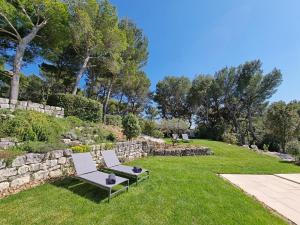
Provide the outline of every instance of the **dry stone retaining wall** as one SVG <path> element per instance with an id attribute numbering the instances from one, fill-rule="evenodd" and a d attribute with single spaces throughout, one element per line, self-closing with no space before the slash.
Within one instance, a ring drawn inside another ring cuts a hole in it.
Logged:
<path id="1" fill-rule="evenodd" d="M 47 180 L 74 174 L 74 169 L 71 156 L 72 151 L 68 149 L 63 150 L 57 150 L 45 153 L 30 153 L 19 156 L 10 163 L 8 163 L 0 159 L 0 198 L 20 191 L 43 183 Z M 174 155 L 179 156 L 202 155 L 209 155 L 213 153 L 207 148 L 196 148 L 174 149 L 171 147 L 164 144 L 147 141 L 134 141 L 130 142 L 120 142 L 115 144 L 112 148 L 116 153 L 121 162 L 132 160 L 149 155 L 149 154 L 153 155 L 170 156 Z M 104 163 L 101 151 L 106 150 L 106 146 L 103 144 L 91 146 L 91 154 L 98 167 L 104 166 Z"/>
<path id="2" fill-rule="evenodd" d="M 64 150 L 57 150 L 42 154 L 38 153 L 30 153 L 19 156 L 8 165 L 5 161 L 0 159 L 0 198 L 19 191 L 25 189 L 35 186 L 51 179 L 74 174 L 74 169 L 71 157 L 72 151 L 68 149 Z M 148 155 L 143 150 L 145 143 L 139 142 L 119 142 L 113 147 L 121 161 L 128 161 Z M 91 154 L 98 167 L 102 167 L 104 163 L 101 151 L 105 149 L 105 145 L 94 145 L 92 147 Z"/>
<path id="3" fill-rule="evenodd" d="M 37 111 L 43 113 L 44 113 L 58 117 L 64 117 L 64 108 L 52 106 L 36 103 L 34 103 L 30 101 L 16 101 L 10 102 L 9 99 L 5 98 L 0 98 L 0 109 L 5 109 L 16 110 L 14 109 L 29 110 Z"/>

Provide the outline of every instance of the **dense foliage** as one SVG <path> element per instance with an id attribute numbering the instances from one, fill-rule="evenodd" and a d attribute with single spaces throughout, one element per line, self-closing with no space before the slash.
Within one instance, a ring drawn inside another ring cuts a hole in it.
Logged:
<path id="1" fill-rule="evenodd" d="M 123 118 L 122 122 L 124 131 L 125 136 L 126 134 L 127 139 L 131 140 L 131 139 L 139 136 L 141 132 L 141 127 L 140 127 L 138 118 L 134 115 L 133 114 L 129 114 L 124 117 Z"/>
<path id="2" fill-rule="evenodd" d="M 66 119 L 61 119 L 46 115 L 46 114 L 30 111 L 21 111 L 17 110 L 12 114 L 1 121 L 0 133 L 0 137 L 14 137 L 21 141 L 28 141 L 51 142 L 56 142 L 60 139 L 62 134 L 72 127 Z"/>
<path id="3" fill-rule="evenodd" d="M 97 101 L 81 96 L 76 95 L 76 96 L 69 94 L 56 94 L 58 95 L 54 95 L 50 96 L 47 102 L 48 105 L 63 107 L 65 110 L 65 116 L 75 116 L 83 120 L 96 122 L 101 120 L 102 118 L 102 104 Z"/>

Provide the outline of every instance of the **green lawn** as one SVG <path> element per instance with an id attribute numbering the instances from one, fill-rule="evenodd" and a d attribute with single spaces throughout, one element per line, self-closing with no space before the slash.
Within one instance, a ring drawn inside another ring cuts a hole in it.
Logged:
<path id="1" fill-rule="evenodd" d="M 152 170 L 152 177 L 136 187 L 132 186 L 128 192 L 117 196 L 109 204 L 101 201 L 106 194 L 99 189 L 87 184 L 81 184 L 75 180 L 69 179 L 51 184 L 46 184 L 4 199 L 0 200 L 0 224 L 6 225 L 13 224 L 24 224 L 28 225 L 37 224 L 68 224 L 72 225 L 79 224 L 89 225 L 93 224 L 122 225 L 128 224 L 139 225 L 147 224 L 152 225 L 184 224 L 182 225 L 199 224 L 207 225 L 214 224 L 219 225 L 242 224 L 249 225 L 268 224 L 266 225 L 286 224 L 283 220 L 271 213 L 260 204 L 216 175 L 218 173 L 248 173 L 263 174 L 300 172 L 300 167 L 280 162 L 274 158 L 252 152 L 246 149 L 218 142 L 198 140 L 191 143 L 211 147 L 215 153 L 215 156 L 187 157 L 150 157 L 131 162 L 130 165 L 139 165 Z"/>

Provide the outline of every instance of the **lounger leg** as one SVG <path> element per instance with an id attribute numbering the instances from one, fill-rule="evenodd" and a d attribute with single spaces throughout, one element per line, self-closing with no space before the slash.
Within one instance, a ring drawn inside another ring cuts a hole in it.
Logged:
<path id="1" fill-rule="evenodd" d="M 129 180 L 127 180 L 127 193 L 129 189 Z"/>
<path id="2" fill-rule="evenodd" d="M 111 189 L 109 189 L 109 192 L 108 203 L 110 202 L 111 194 Z"/>
<path id="3" fill-rule="evenodd" d="M 138 176 L 136 176 L 136 187 L 138 184 Z"/>

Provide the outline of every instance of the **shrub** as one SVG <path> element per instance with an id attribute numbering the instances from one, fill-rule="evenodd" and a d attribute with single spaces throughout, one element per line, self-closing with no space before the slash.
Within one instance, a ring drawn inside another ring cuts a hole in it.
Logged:
<path id="1" fill-rule="evenodd" d="M 238 142 L 238 138 L 237 138 L 235 133 L 229 132 L 224 132 L 224 134 L 222 136 L 222 140 L 227 143 L 233 144 L 237 144 Z"/>
<path id="2" fill-rule="evenodd" d="M 144 121 L 144 125 L 142 131 L 142 133 L 146 135 L 153 136 L 153 133 L 156 129 L 157 131 L 157 126 L 155 122 L 153 121 Z"/>
<path id="3" fill-rule="evenodd" d="M 81 153 L 88 152 L 90 151 L 90 147 L 87 145 L 79 145 L 71 147 L 72 151 L 75 153 Z"/>
<path id="4" fill-rule="evenodd" d="M 66 120 L 70 123 L 71 126 L 72 124 L 72 127 L 76 127 L 81 126 L 83 125 L 83 121 L 77 117 L 73 116 L 68 116 L 67 118 L 66 116 Z"/>
<path id="5" fill-rule="evenodd" d="M 33 142 L 29 141 L 29 142 L 22 143 L 22 144 L 12 148 L 14 149 L 12 150 L 25 151 L 23 152 L 38 153 L 43 153 L 55 150 L 59 150 L 67 148 L 66 147 L 66 145 L 62 143 L 59 142 L 55 143 L 36 142 Z"/>
<path id="6" fill-rule="evenodd" d="M 110 133 L 106 138 L 108 141 L 115 142 L 116 140 L 117 139 L 115 134 L 114 133 Z"/>
<path id="7" fill-rule="evenodd" d="M 287 152 L 295 157 L 295 161 L 299 160 L 300 154 L 300 145 L 299 141 L 290 141 L 292 142 L 288 142 L 286 146 L 286 150 Z"/>
<path id="8" fill-rule="evenodd" d="M 80 129 L 75 129 L 74 131 L 76 135 L 80 141 L 86 143 L 92 140 L 96 143 L 102 143 L 106 141 L 106 137 L 110 134 L 109 133 L 108 131 L 104 129 L 102 124 L 92 123 L 90 123 Z"/>
<path id="9" fill-rule="evenodd" d="M 105 124 L 107 125 L 111 125 L 121 127 L 122 125 L 122 117 L 118 115 L 106 115 L 105 118 Z"/>
<path id="10" fill-rule="evenodd" d="M 49 105 L 57 106 L 62 107 L 64 108 L 65 116 L 75 116 L 83 120 L 88 121 L 92 121 L 94 122 L 101 121 L 102 117 L 102 104 L 97 101 L 81 96 L 76 96 L 69 94 L 55 94 L 57 95 L 53 95 L 49 96 L 47 103 Z"/>
<path id="11" fill-rule="evenodd" d="M 164 136 L 163 132 L 162 132 L 158 130 L 154 130 L 151 136 L 155 137 L 156 138 L 164 138 Z"/>
<path id="12" fill-rule="evenodd" d="M 132 138 L 137 137 L 140 135 L 141 131 L 141 127 L 140 127 L 138 118 L 134 115 L 130 113 L 124 117 L 123 118 L 122 123 L 124 131 L 125 136 L 126 134 L 127 139 L 131 140 Z"/>
<path id="13" fill-rule="evenodd" d="M 263 145 L 263 149 L 265 152 L 269 151 L 269 145 L 265 144 Z"/>
<path id="14" fill-rule="evenodd" d="M 66 120 L 57 118 L 41 113 L 33 111 L 25 111 L 17 110 L 12 114 L 14 115 L 3 121 L 0 128 L 0 137 L 5 137 L 9 136 L 18 138 L 18 140 L 23 141 L 27 141 L 56 142 L 61 136 L 70 126 Z"/>

